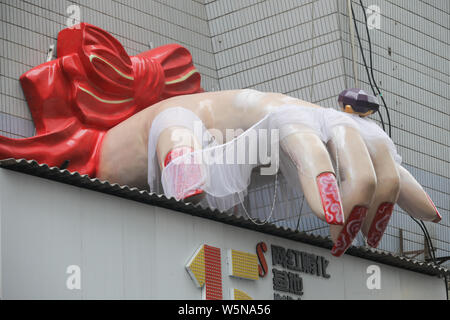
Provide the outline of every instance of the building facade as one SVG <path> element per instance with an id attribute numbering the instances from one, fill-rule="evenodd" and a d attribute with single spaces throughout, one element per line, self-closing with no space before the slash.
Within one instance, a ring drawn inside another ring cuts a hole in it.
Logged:
<path id="1" fill-rule="evenodd" d="M 0 66 L 0 134 L 15 138 L 34 136 L 34 125 L 18 80 L 24 72 L 52 58 L 55 54 L 51 47 L 56 48 L 56 36 L 61 29 L 81 21 L 93 24 L 108 31 L 123 44 L 129 54 L 133 55 L 167 43 L 178 43 L 188 48 L 202 77 L 202 86 L 207 91 L 246 88 L 283 93 L 327 107 L 337 108 L 337 95 L 344 89 L 357 86 L 371 93 L 368 79 L 357 40 L 353 37 L 356 50 L 352 50 L 352 33 L 347 2 L 343 0 L 244 0 L 147 0 L 127 1 L 47 0 L 31 1 L 2 0 L 0 4 L 1 25 Z M 364 10 L 368 10 L 373 58 L 374 76 L 390 111 L 393 140 L 403 158 L 403 164 L 419 181 L 433 200 L 443 218 L 439 224 L 426 223 L 438 257 L 450 256 L 450 179 L 449 28 L 450 3 L 445 0 L 396 1 L 392 0 L 366 0 Z M 315 235 L 328 236 L 328 227 L 312 215 L 301 194 L 288 194 L 284 191 L 282 178 L 276 190 L 279 200 L 269 222 L 296 230 L 306 231 Z M 402 255 L 412 251 L 424 250 L 424 235 L 415 222 L 397 207 L 378 249 Z M 255 179 L 245 203 L 247 213 L 262 220 L 270 214 L 272 199 L 275 191 L 273 181 Z M 360 1 L 352 1 L 365 56 L 369 59 L 368 40 Z M 354 244 L 364 246 L 364 240 L 360 236 Z M 239 215 L 247 214 L 241 208 L 236 208 L 235 213 Z M 419 253 L 416 258 L 425 259 L 425 253 Z M 385 123 L 387 119 L 386 111 L 381 109 Z"/>

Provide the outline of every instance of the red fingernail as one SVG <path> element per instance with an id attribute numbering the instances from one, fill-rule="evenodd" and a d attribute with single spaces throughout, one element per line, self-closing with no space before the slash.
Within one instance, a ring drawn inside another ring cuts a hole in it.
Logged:
<path id="1" fill-rule="evenodd" d="M 428 199 L 432 205 L 435 211 L 437 216 L 436 217 L 432 222 L 437 223 L 441 221 L 442 217 L 438 211 L 436 207 L 431 199 L 428 194 L 426 194 Z"/>
<path id="2" fill-rule="evenodd" d="M 189 198 L 202 194 L 204 191 L 201 189 L 197 189 L 193 190 L 184 194 L 183 196 L 183 200 L 189 200 Z"/>
<path id="3" fill-rule="evenodd" d="M 339 257 L 344 254 L 346 250 L 350 247 L 357 234 L 361 228 L 364 219 L 367 213 L 368 209 L 365 207 L 359 206 L 355 206 L 350 214 L 350 215 L 345 223 L 343 228 L 339 235 L 337 240 L 334 245 L 331 251 L 331 254 L 337 257 Z"/>
<path id="4" fill-rule="evenodd" d="M 388 224 L 394 208 L 394 204 L 386 202 L 381 204 L 378 208 L 369 230 L 367 238 L 367 243 L 372 247 L 376 248 L 381 240 L 381 239 Z"/>
<path id="5" fill-rule="evenodd" d="M 165 175 L 173 177 L 172 185 L 172 190 L 176 199 L 185 199 L 200 194 L 204 192 L 199 186 L 203 184 L 203 176 L 200 164 L 190 163 L 186 163 L 182 161 L 175 163 L 171 166 L 167 167 L 170 162 L 177 158 L 190 153 L 193 152 L 193 148 L 189 147 L 180 147 L 171 150 L 166 156 L 164 163 L 165 169 L 170 171 Z"/>
<path id="6" fill-rule="evenodd" d="M 183 147 L 178 147 L 173 149 L 168 152 L 165 158 L 164 162 L 164 166 L 166 166 L 174 159 L 189 153 L 193 152 L 193 148 L 192 147 L 182 146 Z"/>
<path id="7" fill-rule="evenodd" d="M 339 225 L 344 225 L 344 216 L 338 187 L 336 179 L 334 174 L 330 172 L 325 172 L 318 175 L 316 179 L 322 203 L 325 215 L 326 220 L 328 224 Z"/>

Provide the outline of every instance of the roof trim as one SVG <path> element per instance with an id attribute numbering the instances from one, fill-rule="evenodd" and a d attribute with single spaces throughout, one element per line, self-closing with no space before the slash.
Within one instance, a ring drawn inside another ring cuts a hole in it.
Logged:
<path id="1" fill-rule="evenodd" d="M 257 225 L 243 217 L 237 217 L 229 213 L 203 208 L 198 205 L 189 204 L 170 198 L 133 187 L 123 186 L 116 183 L 112 184 L 107 181 L 102 181 L 96 178 L 92 179 L 87 175 L 81 175 L 77 172 L 71 172 L 67 170 L 62 170 L 57 167 L 50 167 L 45 164 L 40 164 L 33 160 L 17 159 L 10 159 L 0 160 L 0 167 L 11 170 L 83 188 L 116 196 L 130 200 L 165 208 L 192 215 L 255 231 L 264 233 L 299 242 L 308 244 L 327 249 L 332 249 L 332 241 L 328 238 L 323 237 L 276 226 L 272 224 Z M 345 254 L 428 275 L 435 276 L 450 276 L 450 270 L 430 263 L 396 255 L 392 253 L 365 247 L 359 247 L 351 246 Z"/>

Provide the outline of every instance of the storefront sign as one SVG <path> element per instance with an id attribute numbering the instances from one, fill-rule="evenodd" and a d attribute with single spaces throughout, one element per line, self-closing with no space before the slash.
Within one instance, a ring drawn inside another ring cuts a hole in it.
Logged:
<path id="1" fill-rule="evenodd" d="M 273 296 L 275 300 L 281 299 L 285 300 L 300 299 L 304 292 L 303 275 L 329 279 L 330 275 L 326 272 L 330 262 L 322 256 L 274 245 L 271 245 L 272 284 Z M 195 252 L 186 265 L 186 269 L 196 286 L 202 289 L 202 298 L 208 300 L 217 300 L 229 298 L 233 300 L 251 300 L 252 298 L 243 288 L 229 288 L 229 295 L 224 297 L 222 261 L 222 254 L 221 249 L 203 243 Z M 225 261 L 227 266 L 224 270 L 229 277 L 242 280 L 242 287 L 246 285 L 248 281 L 271 281 L 266 278 L 269 269 L 265 254 L 268 248 L 265 242 L 259 242 L 256 246 L 256 253 L 251 253 L 228 248 Z"/>

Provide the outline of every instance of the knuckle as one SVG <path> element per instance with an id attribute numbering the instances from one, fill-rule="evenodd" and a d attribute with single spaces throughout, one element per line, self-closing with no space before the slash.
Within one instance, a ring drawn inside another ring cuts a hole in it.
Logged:
<path id="1" fill-rule="evenodd" d="M 378 179 L 379 187 L 382 188 L 389 189 L 390 192 L 397 191 L 399 190 L 400 186 L 400 179 L 398 175 L 397 176 L 393 176 L 385 177 L 380 180 L 381 179 Z"/>
<path id="2" fill-rule="evenodd" d="M 359 187 L 368 192 L 369 192 L 373 193 L 375 190 L 378 184 L 377 178 L 373 175 L 368 175 L 360 179 L 359 183 Z"/>
<path id="3" fill-rule="evenodd" d="M 369 205 L 371 202 L 375 193 L 377 186 L 377 180 L 376 176 L 372 175 L 367 175 L 363 177 L 361 177 L 355 181 L 354 188 L 354 192 L 359 195 L 359 199 L 358 203 L 361 205 Z"/>
<path id="4" fill-rule="evenodd" d="M 377 191 L 378 193 L 382 193 L 389 196 L 396 195 L 397 195 L 400 190 L 400 178 L 399 174 L 395 173 L 385 173 L 387 174 L 379 175 L 377 178 Z"/>

